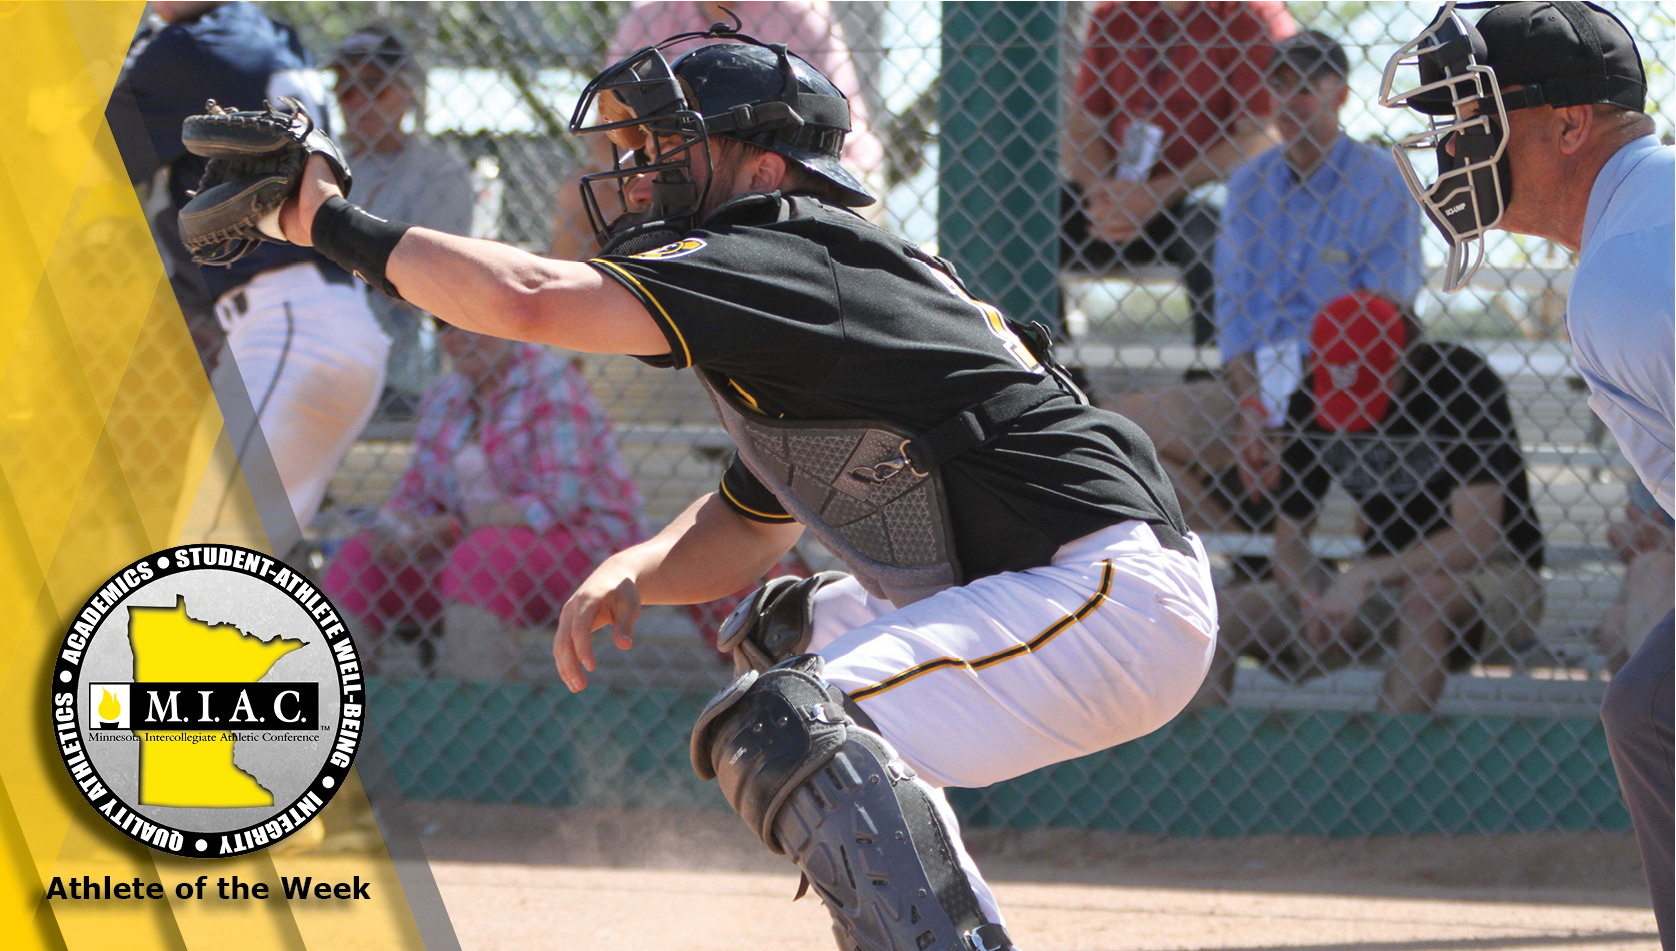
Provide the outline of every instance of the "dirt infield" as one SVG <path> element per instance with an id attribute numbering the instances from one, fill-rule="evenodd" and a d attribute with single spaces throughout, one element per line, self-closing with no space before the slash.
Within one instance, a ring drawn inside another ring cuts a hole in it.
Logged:
<path id="1" fill-rule="evenodd" d="M 1340 840 L 1270 837 L 1237 840 L 1164 840 L 1143 836 L 1044 830 L 1026 833 L 975 830 L 968 841 L 1003 903 L 1013 935 L 1027 951 L 1208 948 L 1415 951 L 1422 949 L 1654 949 L 1657 938 L 1632 838 L 1606 834 Z M 545 809 L 430 803 L 411 806 L 455 927 L 466 950 L 523 948 L 831 951 L 826 915 L 813 898 L 791 903 L 798 879 L 784 860 L 768 854 L 742 824 L 725 814 Z"/>

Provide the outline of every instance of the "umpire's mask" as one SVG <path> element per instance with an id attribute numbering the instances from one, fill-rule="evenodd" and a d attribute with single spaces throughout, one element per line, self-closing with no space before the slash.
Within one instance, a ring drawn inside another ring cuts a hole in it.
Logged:
<path id="1" fill-rule="evenodd" d="M 1444 290 L 1453 292 L 1464 286 L 1484 260 L 1483 235 L 1498 224 L 1512 196 L 1512 168 L 1506 152 L 1507 113 L 1523 108 L 1608 103 L 1641 112 L 1645 96 L 1645 80 L 1633 40 L 1616 18 L 1594 4 L 1574 2 L 1457 3 L 1450 0 L 1416 39 L 1401 47 L 1385 66 L 1379 97 L 1381 106 L 1414 109 L 1430 118 L 1427 130 L 1398 138 L 1392 150 L 1408 188 L 1449 245 Z M 1438 179 L 1427 187 L 1408 153 L 1426 149 L 1434 152 Z M 1491 8 L 1475 25 L 1466 23 L 1459 10 Z"/>
<path id="2" fill-rule="evenodd" d="M 584 176 L 581 181 L 583 203 L 602 249 L 629 254 L 664 244 L 695 228 L 713 176 L 706 173 L 704 188 L 698 188 L 691 170 L 695 155 L 712 172 L 711 136 L 727 137 L 769 150 L 832 184 L 839 203 L 857 208 L 876 200 L 838 160 L 850 125 L 848 100 L 824 75 L 781 45 L 764 43 L 721 23 L 704 32 L 680 34 L 636 51 L 602 72 L 584 90 L 569 125 L 575 134 L 605 133 L 618 149 L 612 169 Z M 654 174 L 652 207 L 628 214 L 627 189 L 634 178 Z M 662 51 L 670 45 L 697 36 L 735 41 L 700 47 L 669 64 Z M 601 187 L 615 192 L 616 209 L 607 213 L 599 197 Z"/>

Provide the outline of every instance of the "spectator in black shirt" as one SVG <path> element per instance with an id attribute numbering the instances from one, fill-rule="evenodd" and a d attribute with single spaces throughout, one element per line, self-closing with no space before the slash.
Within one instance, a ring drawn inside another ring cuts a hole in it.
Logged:
<path id="1" fill-rule="evenodd" d="M 1487 652 L 1527 641 L 1542 609 L 1541 568 L 1544 550 L 1504 384 L 1481 356 L 1460 345 L 1422 340 L 1416 322 L 1383 298 L 1360 292 L 1329 303 L 1314 324 L 1307 382 L 1291 397 L 1281 451 L 1283 474 L 1271 581 L 1235 586 L 1221 593 L 1222 647 L 1205 700 L 1226 701 L 1235 656 L 1254 655 L 1293 680 L 1392 654 L 1378 700 L 1381 711 L 1427 712 L 1434 706 L 1449 672 L 1463 669 Z M 1365 553 L 1336 575 L 1313 555 L 1308 540 L 1321 501 L 1336 480 L 1359 505 Z"/>

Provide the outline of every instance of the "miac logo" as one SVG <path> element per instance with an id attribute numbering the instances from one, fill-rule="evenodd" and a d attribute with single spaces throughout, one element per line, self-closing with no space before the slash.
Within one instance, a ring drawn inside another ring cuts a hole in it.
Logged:
<path id="1" fill-rule="evenodd" d="M 343 784 L 358 747 L 364 699 L 357 649 L 334 607 L 306 577 L 266 555 L 233 545 L 186 546 L 157 553 L 118 572 L 85 603 L 68 630 L 53 673 L 52 712 L 57 741 L 74 784 L 95 809 L 122 832 L 154 848 L 182 855 L 210 857 L 245 853 L 276 842 L 307 823 Z"/>
<path id="2" fill-rule="evenodd" d="M 127 729 L 131 726 L 128 713 L 129 684 L 89 683 L 88 688 L 88 704 L 92 713 L 89 728 L 98 730 L 115 729 Z"/>

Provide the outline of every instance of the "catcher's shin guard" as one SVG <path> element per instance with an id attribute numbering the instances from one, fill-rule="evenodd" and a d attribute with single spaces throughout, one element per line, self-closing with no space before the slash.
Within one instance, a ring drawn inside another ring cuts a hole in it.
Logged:
<path id="1" fill-rule="evenodd" d="M 747 672 L 708 705 L 695 728 L 690 749 L 695 770 L 703 779 L 718 778 L 725 798 L 773 852 L 790 855 L 831 912 L 840 941 L 863 951 L 1000 951 L 1013 947 L 1000 925 L 986 921 L 944 825 L 913 772 L 879 735 L 844 717 L 842 692 L 821 679 L 822 661 L 817 655 L 801 655 L 763 673 Z"/>
<path id="2" fill-rule="evenodd" d="M 718 651 L 732 651 L 736 673 L 754 670 L 761 673 L 793 656 L 806 652 L 812 637 L 814 595 L 824 586 L 849 576 L 839 571 L 825 571 L 808 578 L 785 576 L 771 579 L 738 606 L 724 622 L 718 632 Z"/>

